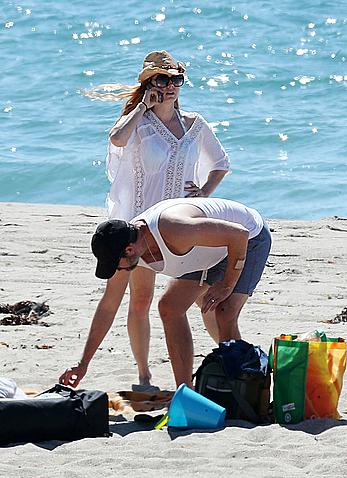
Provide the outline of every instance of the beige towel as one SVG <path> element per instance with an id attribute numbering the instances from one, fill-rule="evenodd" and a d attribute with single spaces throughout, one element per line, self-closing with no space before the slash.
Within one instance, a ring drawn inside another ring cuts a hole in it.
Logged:
<path id="1" fill-rule="evenodd" d="M 169 407 L 168 406 L 174 393 L 170 391 L 147 392 L 125 391 L 113 392 L 113 391 L 108 392 L 110 415 L 127 414 L 134 414 L 138 412 L 145 412 L 159 410 Z"/>

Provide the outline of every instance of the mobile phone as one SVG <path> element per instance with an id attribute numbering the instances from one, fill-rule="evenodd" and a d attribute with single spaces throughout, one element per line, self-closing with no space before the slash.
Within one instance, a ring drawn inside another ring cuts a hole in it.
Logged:
<path id="1" fill-rule="evenodd" d="M 159 103 L 162 103 L 163 101 L 163 96 L 164 96 L 162 92 L 158 91 L 157 94 L 158 92 L 158 99 Z"/>

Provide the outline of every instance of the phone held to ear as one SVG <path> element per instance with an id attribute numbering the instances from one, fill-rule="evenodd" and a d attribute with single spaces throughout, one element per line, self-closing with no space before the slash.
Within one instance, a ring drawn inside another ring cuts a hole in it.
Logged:
<path id="1" fill-rule="evenodd" d="M 158 102 L 161 103 L 163 102 L 164 98 L 164 97 L 163 93 L 157 90 L 155 90 L 157 94 L 158 98 Z M 147 85 L 147 89 L 150 90 L 153 88 L 151 85 Z"/>

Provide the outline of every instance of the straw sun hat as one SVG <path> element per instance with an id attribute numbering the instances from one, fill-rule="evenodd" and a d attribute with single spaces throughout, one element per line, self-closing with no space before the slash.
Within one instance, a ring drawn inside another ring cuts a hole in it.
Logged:
<path id="1" fill-rule="evenodd" d="M 152 51 L 145 56 L 142 68 L 138 76 L 138 80 L 141 84 L 151 77 L 157 74 L 165 74 L 171 76 L 182 74 L 185 72 L 185 68 L 182 62 L 176 61 L 167 51 L 163 50 L 161 51 Z M 93 100 L 110 101 L 118 101 L 129 96 L 129 93 L 137 87 L 116 83 L 104 84 L 96 86 L 88 90 L 84 90 L 83 94 Z M 116 91 L 122 91 L 118 93 L 113 93 Z"/>
<path id="2" fill-rule="evenodd" d="M 185 71 L 183 64 L 177 61 L 166 51 L 162 50 L 163 51 L 155 51 L 151 52 L 144 58 L 143 67 L 139 74 L 138 79 L 140 83 L 142 83 L 151 77 L 157 74 L 166 74 L 174 76 L 175 75 L 183 74 Z"/>

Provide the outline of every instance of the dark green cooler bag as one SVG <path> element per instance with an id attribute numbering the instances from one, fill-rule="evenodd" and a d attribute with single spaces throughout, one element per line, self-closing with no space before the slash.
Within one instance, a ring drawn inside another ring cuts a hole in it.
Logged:
<path id="1" fill-rule="evenodd" d="M 271 382 L 270 373 L 264 363 L 267 359 L 266 355 L 260 348 L 241 340 L 237 340 L 223 343 L 205 358 L 195 374 L 195 391 L 210 399 L 216 403 L 226 408 L 226 419 L 244 419 L 256 423 L 264 423 L 269 421 L 270 386 Z"/>

